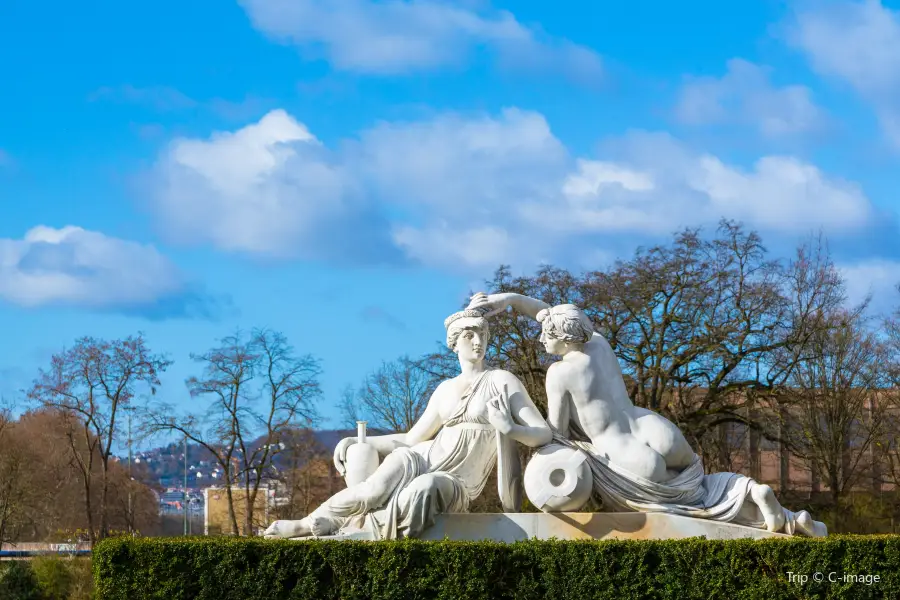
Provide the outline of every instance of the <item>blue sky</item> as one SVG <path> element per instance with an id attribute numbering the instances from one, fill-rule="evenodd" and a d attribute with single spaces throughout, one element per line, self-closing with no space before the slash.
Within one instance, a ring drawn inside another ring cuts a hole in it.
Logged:
<path id="1" fill-rule="evenodd" d="M 32 3 L 15 0 L 0 4 L 0 389 L 7 395 L 28 384 L 49 356 L 82 335 L 114 337 L 143 331 L 152 347 L 177 361 L 163 380 L 165 397 L 189 407 L 182 381 L 196 370 L 187 355 L 205 350 L 237 327 L 267 326 L 284 332 L 299 351 L 321 357 L 325 395 L 321 411 L 337 425 L 335 405 L 345 384 L 356 384 L 383 360 L 430 351 L 443 336 L 442 321 L 501 262 L 527 273 L 543 260 L 576 269 L 601 267 L 685 226 L 712 226 L 723 215 L 757 229 L 774 252 L 783 254 L 818 229 L 826 233 L 854 297 L 873 291 L 878 308 L 891 308 L 900 274 L 896 193 L 900 155 L 900 4 L 874 1 L 618 2 L 457 1 L 279 0 Z"/>

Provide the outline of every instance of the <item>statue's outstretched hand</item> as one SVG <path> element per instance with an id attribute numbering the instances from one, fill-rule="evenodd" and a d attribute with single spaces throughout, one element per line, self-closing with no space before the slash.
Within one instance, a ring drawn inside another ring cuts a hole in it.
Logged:
<path id="1" fill-rule="evenodd" d="M 333 457 L 333 461 L 338 473 L 343 477 L 346 473 L 346 459 L 347 449 L 358 441 L 355 437 L 348 437 L 342 439 L 335 448 Z"/>
<path id="2" fill-rule="evenodd" d="M 479 292 L 471 297 L 470 303 L 467 308 L 470 309 L 479 309 L 486 310 L 485 317 L 493 316 L 502 312 L 507 308 L 508 302 L 504 299 L 503 295 L 497 294 L 489 295 L 483 292 Z"/>
<path id="3" fill-rule="evenodd" d="M 508 434 L 513 428 L 514 424 L 510 415 L 509 406 L 507 385 L 504 384 L 502 392 L 488 400 L 487 405 L 487 414 L 489 422 L 502 434 Z"/>

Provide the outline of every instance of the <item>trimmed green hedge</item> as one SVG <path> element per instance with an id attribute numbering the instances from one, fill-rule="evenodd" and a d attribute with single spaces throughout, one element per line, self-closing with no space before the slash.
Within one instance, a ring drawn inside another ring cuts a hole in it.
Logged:
<path id="1" fill-rule="evenodd" d="M 509 544 L 489 542 L 427 542 L 412 540 L 390 542 L 282 541 L 258 539 L 210 538 L 105 539 L 94 550 L 93 567 L 97 600 L 182 600 L 369 599 L 424 600 L 513 598 L 517 600 L 546 599 L 554 600 L 619 599 L 712 599 L 877 598 L 900 599 L 900 536 L 834 536 L 823 539 L 782 539 L 713 541 L 701 539 L 654 541 L 532 541 Z M 873 582 L 827 581 L 830 573 L 833 580 L 848 576 L 879 578 Z M 814 573 L 822 573 L 823 582 L 813 581 Z M 797 574 L 792 582 L 787 572 Z"/>

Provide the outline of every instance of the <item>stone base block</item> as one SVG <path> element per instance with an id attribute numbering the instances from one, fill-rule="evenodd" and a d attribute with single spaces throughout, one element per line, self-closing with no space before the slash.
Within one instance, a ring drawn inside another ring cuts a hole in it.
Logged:
<path id="1" fill-rule="evenodd" d="M 558 539 L 562 540 L 605 539 L 648 540 L 677 539 L 703 536 L 709 539 L 724 539 L 786 537 L 790 536 L 735 524 L 659 513 L 459 513 L 438 515 L 433 526 L 424 532 L 420 539 L 466 541 L 488 540 L 510 542 L 535 538 L 541 540 Z M 372 539 L 369 534 L 361 531 L 322 539 Z"/>
<path id="2" fill-rule="evenodd" d="M 561 540 L 598 539 L 628 539 L 632 540 L 675 539 L 704 536 L 708 539 L 720 539 L 790 537 L 786 535 L 734 524 L 659 513 L 472 513 L 468 514 L 448 514 L 438 516 L 434 525 L 425 532 L 421 539 L 432 540 L 448 539 L 453 540 L 492 540 L 509 542 L 534 538 L 544 540 L 555 538 Z"/>

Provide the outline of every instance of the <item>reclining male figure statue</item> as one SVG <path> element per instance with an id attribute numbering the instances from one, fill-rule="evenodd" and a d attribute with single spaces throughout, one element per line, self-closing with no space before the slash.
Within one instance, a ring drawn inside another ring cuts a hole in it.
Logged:
<path id="1" fill-rule="evenodd" d="M 267 537 L 293 537 L 330 535 L 349 525 L 354 517 L 363 517 L 363 527 L 378 538 L 416 537 L 432 523 L 436 513 L 466 512 L 470 501 L 480 495 L 494 466 L 498 464 L 498 483 L 501 501 L 506 512 L 519 511 L 521 501 L 521 469 L 516 442 L 535 447 L 546 445 L 552 438 L 552 432 L 519 380 L 507 371 L 487 369 L 483 361 L 489 340 L 489 328 L 482 311 L 465 310 L 446 318 L 447 344 L 459 357 L 461 374 L 441 383 L 433 393 L 422 416 L 407 433 L 367 437 L 383 459 L 376 471 L 360 484 L 340 491 L 302 520 L 277 520 L 264 532 Z M 336 447 L 334 456 L 339 472 L 344 473 L 347 447 L 357 442 L 356 438 L 345 438 Z"/>
<path id="2" fill-rule="evenodd" d="M 677 426 L 655 412 L 634 405 L 627 392 L 619 363 L 607 340 L 595 332 L 585 314 L 573 305 L 550 306 L 539 300 L 512 293 L 488 295 L 481 293 L 474 295 L 468 308 L 487 309 L 486 317 L 510 307 L 542 323 L 541 339 L 548 353 L 561 356 L 562 360 L 551 365 L 546 376 L 549 424 L 555 431 L 554 442 L 583 450 L 589 456 L 595 489 L 609 508 L 650 512 L 666 512 L 687 516 L 733 522 L 778 532 L 823 536 L 827 534 L 825 525 L 812 519 L 807 511 L 794 513 L 782 507 L 770 487 L 745 476 L 732 473 L 704 474 L 702 463 Z"/>

